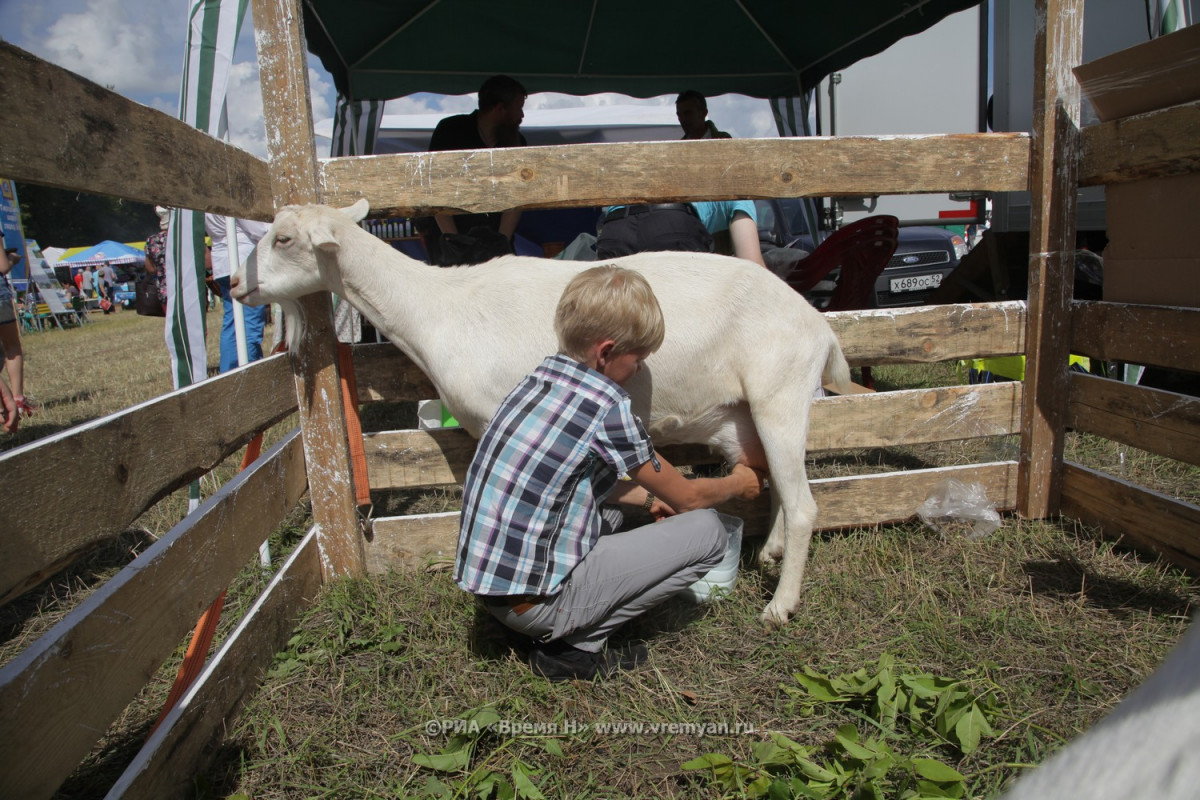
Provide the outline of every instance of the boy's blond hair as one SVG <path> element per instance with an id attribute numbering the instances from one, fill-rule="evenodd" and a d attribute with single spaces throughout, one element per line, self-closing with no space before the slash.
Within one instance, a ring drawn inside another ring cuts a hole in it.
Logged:
<path id="1" fill-rule="evenodd" d="M 586 361 L 590 348 L 599 342 L 611 339 L 616 342 L 614 353 L 621 354 L 636 351 L 655 352 L 661 345 L 665 335 L 665 324 L 660 306 L 648 282 L 637 272 L 605 264 L 585 270 L 573 278 L 564 290 L 556 310 L 554 325 L 560 352 L 579 361 Z"/>

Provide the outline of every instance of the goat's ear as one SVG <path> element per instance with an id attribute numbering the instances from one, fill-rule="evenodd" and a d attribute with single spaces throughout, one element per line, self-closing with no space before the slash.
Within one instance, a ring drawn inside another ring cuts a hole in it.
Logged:
<path id="1" fill-rule="evenodd" d="M 355 223 L 359 222 L 366 217 L 370 209 L 369 202 L 366 198 L 362 198 L 349 207 L 341 209 L 343 213 L 347 214 Z"/>
<path id="2" fill-rule="evenodd" d="M 338 240 L 333 226 L 329 220 L 322 220 L 310 228 L 310 241 L 315 248 L 327 251 L 336 251 L 339 246 Z"/>

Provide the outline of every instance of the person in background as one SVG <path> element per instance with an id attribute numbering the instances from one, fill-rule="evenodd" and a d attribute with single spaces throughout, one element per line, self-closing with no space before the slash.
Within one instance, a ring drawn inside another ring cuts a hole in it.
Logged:
<path id="1" fill-rule="evenodd" d="M 728 200 L 724 201 L 705 201 L 693 203 L 701 221 L 713 238 L 715 252 L 748 260 L 766 268 L 760 242 L 755 205 L 753 200 Z"/>
<path id="2" fill-rule="evenodd" d="M 753 200 L 731 200 L 641 205 L 611 206 L 604 209 L 596 246 L 597 259 L 610 259 L 639 252 L 665 251 L 716 252 L 749 260 L 765 268 L 757 227 L 757 216 Z M 677 118 L 684 133 L 682 139 L 731 138 L 729 134 L 717 130 L 712 122 L 706 122 L 707 106 L 704 96 L 693 90 L 681 92 L 676 102 Z"/>
<path id="3" fill-rule="evenodd" d="M 686 90 L 679 95 L 676 101 L 676 108 L 677 118 L 684 134 L 681 138 L 685 140 L 708 139 L 725 139 L 732 138 L 730 134 L 719 130 L 711 120 L 707 120 L 708 109 L 705 96 L 696 91 L 692 90 Z"/>
<path id="4" fill-rule="evenodd" d="M 596 252 L 598 260 L 607 260 L 641 252 L 668 251 L 709 252 L 713 251 L 713 238 L 702 222 L 695 203 L 668 203 L 664 204 L 638 204 L 607 207 L 603 210 L 596 245 Z"/>
<path id="5" fill-rule="evenodd" d="M 5 380 L 0 377 L 0 428 L 11 434 L 17 431 L 21 414 L 18 406 Z"/>
<path id="6" fill-rule="evenodd" d="M 525 146 L 527 142 L 518 129 L 524 118 L 523 109 L 527 94 L 523 85 L 511 77 L 501 75 L 488 78 L 478 92 L 478 107 L 476 111 L 443 119 L 437 124 L 430 141 L 429 152 Z M 442 266 L 476 264 L 512 252 L 512 239 L 521 215 L 520 210 L 509 210 L 501 213 L 479 214 L 441 214 L 420 220 L 418 226 L 432 263 Z"/>
<path id="7" fill-rule="evenodd" d="M 102 306 L 105 315 L 112 313 L 116 310 L 115 295 L 114 291 L 116 280 L 115 271 L 110 264 L 104 263 L 98 270 L 95 277 L 97 291 L 101 298 L 108 301 L 107 307 Z"/>
<path id="8" fill-rule="evenodd" d="M 86 298 L 91 299 L 96 297 L 96 283 L 95 266 L 93 265 L 82 269 L 82 279 L 81 290 Z"/>
<path id="9" fill-rule="evenodd" d="M 10 401 L 18 414 L 32 415 L 36 408 L 24 397 L 24 375 L 23 350 L 20 335 L 19 322 L 15 306 L 15 296 L 9 278 L 9 274 L 22 258 L 16 248 L 6 248 L 4 261 L 0 265 L 0 347 L 3 351 L 6 371 L 9 379 Z M 16 430 L 14 422 L 11 432 Z"/>
<path id="10" fill-rule="evenodd" d="M 171 209 L 156 205 L 155 210 L 159 220 L 159 230 L 149 236 L 146 241 L 144 266 L 146 274 L 138 281 L 139 285 L 145 282 L 153 286 L 155 294 L 165 316 L 167 300 L 166 271 L 166 260 L 167 238 Z"/>
<path id="11" fill-rule="evenodd" d="M 737 497 L 749 501 L 760 493 L 763 479 L 750 467 L 739 463 L 727 477 L 687 479 L 657 453 L 624 388 L 642 368 L 642 362 L 662 345 L 665 326 L 660 306 L 644 276 L 606 264 L 583 271 L 569 282 L 557 306 L 554 322 L 559 352 L 549 357 L 512 390 L 486 427 L 466 476 L 454 580 L 505 626 L 532 639 L 529 666 L 551 680 L 591 679 L 638 666 L 647 656 L 644 645 L 608 648 L 607 639 L 619 626 L 687 588 L 723 560 L 728 540 L 723 525 L 711 507 Z M 613 503 L 645 510 L 661 522 L 620 532 L 621 513 Z"/>
<path id="12" fill-rule="evenodd" d="M 224 312 L 220 340 L 220 372 L 224 373 L 239 366 L 234 318 L 233 299 L 230 294 L 230 276 L 235 268 L 235 261 L 244 261 L 269 229 L 269 223 L 237 219 L 231 237 L 226 225 L 226 217 L 210 213 L 205 213 L 205 227 L 212 241 L 211 253 L 213 276 L 220 290 Z M 248 364 L 262 358 L 262 339 L 269 306 L 242 306 Z"/>

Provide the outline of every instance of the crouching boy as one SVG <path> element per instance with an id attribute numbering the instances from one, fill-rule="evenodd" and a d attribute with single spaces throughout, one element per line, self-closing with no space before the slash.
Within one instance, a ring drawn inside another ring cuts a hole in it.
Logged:
<path id="1" fill-rule="evenodd" d="M 639 273 L 603 265 L 580 273 L 566 287 L 554 316 L 560 353 L 547 358 L 508 395 L 483 433 L 466 479 L 455 571 L 457 584 L 475 595 L 502 624 L 531 638 L 530 667 L 551 680 L 589 679 L 636 666 L 647 657 L 644 646 L 609 648 L 605 644 L 614 629 L 689 586 L 723 559 L 727 536 L 712 506 L 734 498 L 751 499 L 759 494 L 763 482 L 752 468 L 738 464 L 727 477 L 686 479 L 656 452 L 624 388 L 663 341 L 665 330 L 661 309 L 647 281 Z M 613 503 L 645 509 L 661 521 L 617 534 L 621 518 Z M 632 481 L 617 481 L 625 473 Z"/>

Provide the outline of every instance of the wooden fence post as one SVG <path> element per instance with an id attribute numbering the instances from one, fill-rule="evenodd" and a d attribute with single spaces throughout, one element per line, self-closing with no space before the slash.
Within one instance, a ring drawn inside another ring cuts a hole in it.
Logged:
<path id="1" fill-rule="evenodd" d="M 324 294 L 301 298 L 306 329 L 298 351 L 291 354 L 297 393 L 314 520 L 317 526 L 323 578 L 364 575 L 364 547 L 354 500 L 346 424 L 337 367 L 337 342 L 333 331 L 330 295 Z M 301 6 L 299 0 L 252 0 L 275 207 L 319 202 L 319 183 Z"/>
<path id="2" fill-rule="evenodd" d="M 1073 283 L 1079 140 L 1079 88 L 1071 69 L 1079 63 L 1082 51 L 1084 0 L 1038 0 L 1034 74 L 1034 111 L 1030 161 L 1031 216 L 1025 384 L 1021 413 L 1022 433 L 1018 475 L 1018 511 L 1028 519 L 1057 514 L 1060 499 L 1069 348 L 1069 314 Z"/>

